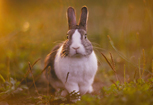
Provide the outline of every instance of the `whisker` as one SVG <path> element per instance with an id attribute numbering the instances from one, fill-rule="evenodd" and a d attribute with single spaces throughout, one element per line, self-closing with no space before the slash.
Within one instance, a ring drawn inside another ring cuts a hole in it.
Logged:
<path id="1" fill-rule="evenodd" d="M 106 49 L 100 47 L 100 44 L 99 44 L 95 42 L 91 42 L 93 46 L 94 51 L 96 49 L 104 51 L 106 51 Z"/>

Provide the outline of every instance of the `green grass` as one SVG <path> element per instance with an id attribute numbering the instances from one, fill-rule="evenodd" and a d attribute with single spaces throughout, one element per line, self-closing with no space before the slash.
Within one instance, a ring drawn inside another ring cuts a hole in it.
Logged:
<path id="1" fill-rule="evenodd" d="M 91 95 L 86 95 L 82 97 L 82 101 L 81 101 L 76 104 L 81 105 L 87 105 L 85 104 L 94 105 L 126 105 L 130 105 L 128 104 L 137 105 L 149 105 L 153 104 L 153 98 L 152 100 L 153 91 L 153 87 L 152 82 L 153 84 L 153 78 L 152 78 L 147 81 L 141 80 L 143 79 L 139 79 L 136 81 L 132 81 L 128 83 L 123 84 L 119 84 L 121 83 L 117 81 L 117 82 L 108 87 L 103 87 L 100 92 L 100 95 L 93 96 Z"/>
<path id="2" fill-rule="evenodd" d="M 99 61 L 99 69 L 95 78 L 94 87 L 97 91 L 92 94 L 88 94 L 83 96 L 81 101 L 75 104 L 101 104 L 111 105 L 116 104 L 120 105 L 133 104 L 137 105 L 138 104 L 148 105 L 153 103 L 151 98 L 153 93 L 152 91 L 153 55 L 153 4 L 152 0 L 124 0 L 124 2 L 121 0 L 76 0 L 78 1 L 70 0 L 55 0 L 57 1 L 50 0 L 38 1 L 30 0 L 23 1 L 21 0 L 0 0 L 0 93 L 0 97 L 7 96 L 5 99 L 1 100 L 10 104 L 14 104 L 17 100 L 20 103 L 34 103 L 32 104 L 49 103 L 54 102 L 55 105 L 57 99 L 64 100 L 66 99 L 59 96 L 50 96 L 48 90 L 48 85 L 41 72 L 43 69 L 45 56 L 50 52 L 54 45 L 66 39 L 67 28 L 68 28 L 66 16 L 66 11 L 69 6 L 73 6 L 76 10 L 77 20 L 79 20 L 80 10 L 83 5 L 87 6 L 89 10 L 88 29 L 87 31 L 89 40 L 93 43 L 96 54 Z M 32 74 L 30 71 L 28 62 L 34 63 L 39 57 L 40 59 L 36 64 L 32 65 L 30 63 Z M 100 54 L 103 53 L 106 59 Z M 19 95 L 23 97 L 15 98 Z M 119 78 L 117 82 L 116 76 Z M 35 87 L 31 84 L 35 83 Z M 36 79 L 38 75 L 40 78 Z M 29 87 L 28 91 L 26 87 Z M 35 92 L 36 89 L 39 92 Z"/>

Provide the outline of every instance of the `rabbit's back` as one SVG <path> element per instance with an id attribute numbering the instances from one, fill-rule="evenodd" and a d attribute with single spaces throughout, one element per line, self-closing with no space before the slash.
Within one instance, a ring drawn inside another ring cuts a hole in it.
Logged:
<path id="1" fill-rule="evenodd" d="M 61 42 L 60 44 L 56 45 L 47 56 L 45 60 L 45 67 L 47 67 L 46 70 L 45 74 L 47 79 L 50 83 L 53 88 L 57 90 L 58 88 L 63 87 L 62 83 L 61 82 L 57 76 L 55 72 L 54 65 L 55 62 L 54 61 L 58 50 L 62 44 Z"/>

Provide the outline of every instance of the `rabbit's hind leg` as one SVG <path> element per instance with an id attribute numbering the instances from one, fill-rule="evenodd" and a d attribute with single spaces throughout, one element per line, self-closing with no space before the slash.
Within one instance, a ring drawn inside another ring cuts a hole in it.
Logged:
<path id="1" fill-rule="evenodd" d="M 88 90 L 87 93 L 92 93 L 94 91 L 92 85 L 91 85 Z"/>
<path id="2" fill-rule="evenodd" d="M 81 85 L 80 88 L 80 94 L 83 95 L 87 93 L 91 93 L 93 90 L 92 86 L 88 84 L 89 85 L 85 84 L 83 85 Z"/>

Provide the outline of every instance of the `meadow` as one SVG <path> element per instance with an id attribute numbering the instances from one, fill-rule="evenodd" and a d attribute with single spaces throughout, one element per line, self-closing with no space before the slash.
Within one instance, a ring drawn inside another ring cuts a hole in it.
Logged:
<path id="1" fill-rule="evenodd" d="M 84 95 L 80 101 L 75 104 L 82 105 L 130 105 L 153 105 L 153 30 L 153 0 L 94 0 L 42 0 L 0 0 L 0 105 L 43 105 L 74 104 L 69 102 L 69 100 L 57 94 L 56 96 L 50 94 L 49 89 L 49 85 L 44 76 L 43 72 L 44 64 L 44 60 L 46 56 L 56 44 L 60 43 L 66 39 L 66 35 L 68 28 L 66 13 L 68 7 L 72 5 L 76 10 L 77 21 L 80 16 L 81 7 L 85 5 L 88 7 L 89 13 L 87 30 L 88 38 L 92 43 L 98 59 L 99 68 L 93 85 L 95 91 L 91 94 Z"/>

